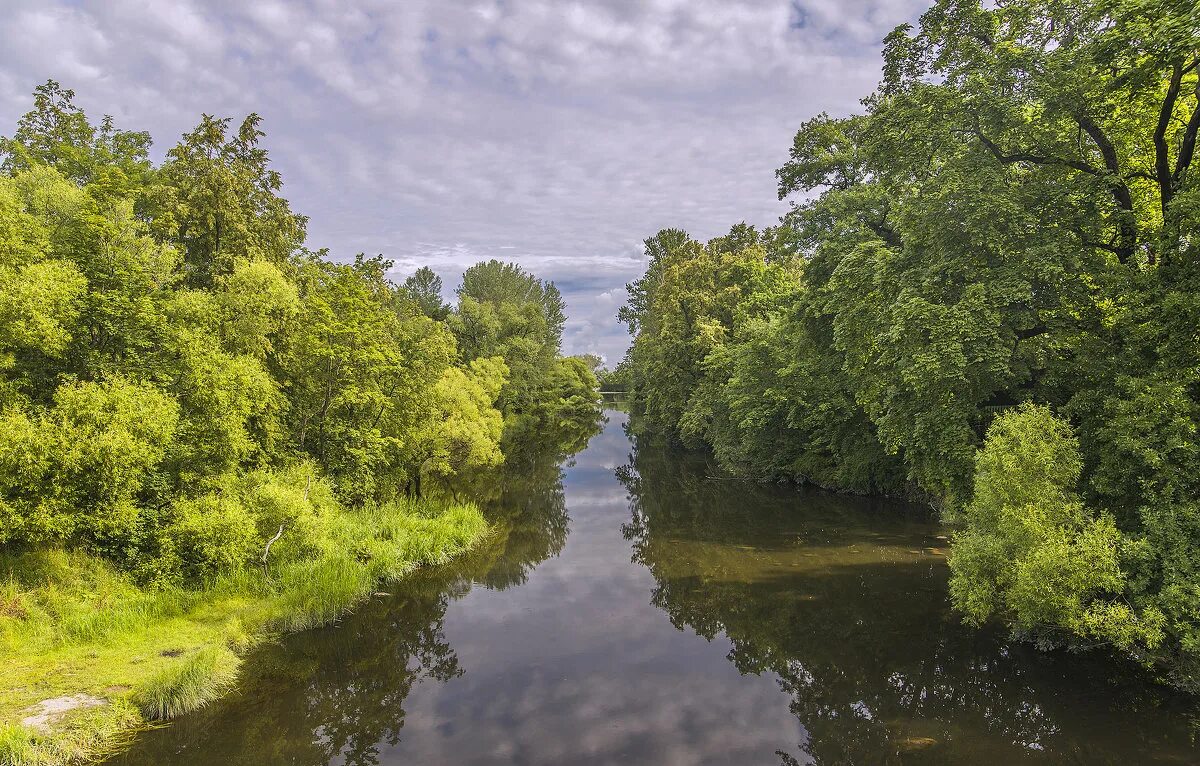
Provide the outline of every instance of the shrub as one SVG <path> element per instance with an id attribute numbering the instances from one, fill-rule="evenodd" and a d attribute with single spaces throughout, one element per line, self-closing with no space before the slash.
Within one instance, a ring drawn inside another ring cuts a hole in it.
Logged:
<path id="1" fill-rule="evenodd" d="M 1121 552 L 1128 544 L 1109 515 L 1089 511 L 1077 491 L 1082 468 L 1077 441 L 1069 425 L 1044 407 L 1028 405 L 998 417 L 989 430 L 986 442 L 977 459 L 973 501 L 961 511 L 962 529 L 957 533 L 950 563 L 953 574 L 950 587 L 952 601 L 976 625 L 995 615 L 1007 618 L 1018 632 L 1050 641 L 1071 637 L 1111 643 L 1127 650 L 1156 647 L 1162 640 L 1161 614 L 1149 609 L 1138 615 L 1125 603 L 1126 577 L 1120 566 Z"/>
<path id="2" fill-rule="evenodd" d="M 214 493 L 197 498 L 177 501 L 174 508 L 174 520 L 160 532 L 160 574 L 168 576 L 177 572 L 187 579 L 210 580 L 220 573 L 241 569 L 262 546 L 255 519 L 248 509 L 234 497 Z"/>
<path id="3" fill-rule="evenodd" d="M 32 543 L 80 541 L 117 558 L 125 557 L 139 527 L 139 510 L 134 502 L 148 476 L 158 464 L 176 426 L 178 409 L 173 399 L 154 387 L 117 380 L 68 384 L 56 390 L 53 408 L 33 416 L 13 407 L 0 416 L 0 539 Z"/>
<path id="4" fill-rule="evenodd" d="M 341 511 L 328 480 L 321 477 L 316 466 L 309 463 L 302 463 L 286 469 L 254 471 L 231 482 L 229 489 L 254 517 L 260 539 L 266 542 L 279 535 L 271 547 L 268 562 L 275 564 L 318 556 L 331 546 L 331 519 Z"/>

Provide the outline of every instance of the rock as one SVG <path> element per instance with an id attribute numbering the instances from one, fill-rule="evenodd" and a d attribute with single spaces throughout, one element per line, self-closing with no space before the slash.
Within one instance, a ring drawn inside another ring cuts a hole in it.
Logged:
<path id="1" fill-rule="evenodd" d="M 21 720 L 24 726 L 45 731 L 49 729 L 51 724 L 70 711 L 80 709 L 102 706 L 108 704 L 104 699 L 84 694 L 80 694 L 52 698 L 42 701 L 28 710 L 37 711 Z"/>

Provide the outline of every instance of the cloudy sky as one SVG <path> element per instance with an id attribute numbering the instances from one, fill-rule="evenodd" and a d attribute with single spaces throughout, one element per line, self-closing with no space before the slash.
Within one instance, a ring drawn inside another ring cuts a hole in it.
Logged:
<path id="1" fill-rule="evenodd" d="M 849 113 L 878 81 L 880 41 L 895 25 L 916 17 L 927 0 L 405 0 L 228 0 L 3 0 L 5 22 L 0 27 L 0 134 L 11 134 L 16 119 L 30 108 L 32 87 L 50 77 L 73 89 L 89 115 L 113 114 L 120 127 L 151 131 L 158 157 L 205 113 L 238 118 L 253 110 L 264 116 L 267 142 L 295 209 L 310 216 L 309 246 L 329 248 L 334 257 L 382 253 L 395 260 L 397 279 L 426 264 L 442 275 L 449 294 L 466 264 L 490 257 L 513 260 L 558 283 L 568 301 L 567 352 L 597 352 L 616 361 L 627 342 L 613 315 L 625 299 L 623 286 L 644 268 L 641 240 L 666 226 L 682 227 L 701 239 L 717 235 L 739 220 L 769 226 L 786 207 L 775 196 L 774 170 L 783 162 L 798 123 L 819 112 Z"/>

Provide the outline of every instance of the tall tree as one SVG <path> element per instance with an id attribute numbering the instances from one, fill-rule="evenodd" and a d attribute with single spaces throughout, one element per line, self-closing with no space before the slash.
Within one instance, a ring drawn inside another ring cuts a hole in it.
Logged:
<path id="1" fill-rule="evenodd" d="M 112 117 L 106 115 L 98 126 L 91 125 L 83 110 L 74 104 L 75 93 L 52 79 L 34 90 L 34 109 L 19 119 L 14 137 L 0 139 L 1 171 L 11 175 L 41 165 L 52 166 L 76 185 L 92 184 L 93 191 L 124 193 L 145 182 L 153 169 L 147 155 L 152 142 L 148 133 L 120 130 L 116 128 Z"/>
<path id="2" fill-rule="evenodd" d="M 441 295 L 443 285 L 441 277 L 428 267 L 423 266 L 404 281 L 404 288 L 426 316 L 439 321 L 445 319 L 451 308 L 445 304 Z"/>
<path id="3" fill-rule="evenodd" d="M 189 286 L 210 287 L 218 276 L 229 274 L 238 260 L 265 260 L 281 267 L 287 264 L 290 256 L 304 243 L 307 217 L 293 213 L 288 202 L 279 195 L 283 182 L 280 172 L 270 167 L 268 151 L 259 143 L 264 134 L 259 128 L 262 119 L 255 113 L 246 117 L 234 133 L 230 131 L 230 119 L 204 115 L 200 124 L 169 151 L 160 175 L 166 189 L 157 203 L 155 230 L 178 244 L 184 253 Z"/>

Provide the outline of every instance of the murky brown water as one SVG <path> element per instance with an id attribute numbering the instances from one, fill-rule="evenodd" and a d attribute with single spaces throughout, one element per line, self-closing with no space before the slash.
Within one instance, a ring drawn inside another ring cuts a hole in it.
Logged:
<path id="1" fill-rule="evenodd" d="M 441 570 L 425 572 L 330 628 L 289 637 L 249 658 L 239 693 L 169 727 L 143 734 L 115 764 L 664 764 L 1165 764 L 1200 763 L 1200 749 L 1192 741 L 1195 707 L 1109 660 L 1033 650 L 993 632 L 963 628 L 947 608 L 941 531 L 917 509 L 890 503 L 713 478 L 704 460 L 632 445 L 622 430 L 624 416 L 613 412 L 608 427 L 567 467 L 536 459 L 522 462 L 494 505 L 497 536 L 483 549 Z"/>

